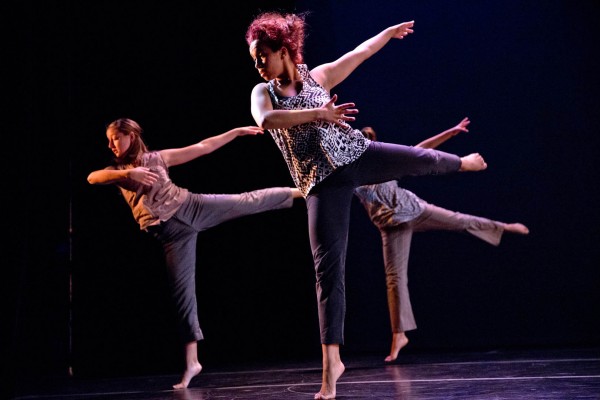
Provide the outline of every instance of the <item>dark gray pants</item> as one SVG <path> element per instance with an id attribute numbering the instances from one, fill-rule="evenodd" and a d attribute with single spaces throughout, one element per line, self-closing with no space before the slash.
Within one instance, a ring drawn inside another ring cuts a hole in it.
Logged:
<path id="1" fill-rule="evenodd" d="M 378 142 L 373 142 L 361 157 L 352 163 L 339 168 L 310 191 L 306 199 L 307 203 L 310 241 L 316 274 L 316 289 L 321 340 L 321 344 L 344 344 L 345 295 L 345 266 L 351 203 L 355 187 L 369 184 L 380 183 L 412 175 L 444 174 L 458 171 L 461 164 L 460 158 L 455 155 L 435 150 Z"/>
<path id="2" fill-rule="evenodd" d="M 196 246 L 198 233 L 227 221 L 244 216 L 282 208 L 289 208 L 294 204 L 290 188 L 270 188 L 239 194 L 189 194 L 188 198 L 173 217 L 157 226 L 149 228 L 149 232 L 161 242 L 163 248 L 171 293 L 174 303 L 179 323 L 179 330 L 182 340 L 186 343 L 203 339 L 203 335 L 199 325 L 197 310 L 195 273 L 196 263 Z"/>

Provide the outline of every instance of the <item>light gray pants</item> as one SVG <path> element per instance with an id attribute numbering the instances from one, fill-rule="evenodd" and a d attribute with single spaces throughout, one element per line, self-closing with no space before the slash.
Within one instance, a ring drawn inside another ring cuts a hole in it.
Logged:
<path id="1" fill-rule="evenodd" d="M 198 233 L 227 221 L 244 216 L 282 208 L 289 208 L 294 204 L 290 188 L 270 188 L 238 194 L 189 194 L 188 198 L 173 217 L 156 227 L 151 227 L 147 230 L 159 240 L 163 248 L 169 280 L 169 286 L 177 314 L 179 333 L 184 343 L 204 339 L 199 324 L 197 309 L 195 273 L 196 263 L 196 246 Z"/>
<path id="2" fill-rule="evenodd" d="M 425 208 L 421 215 L 413 220 L 398 225 L 380 229 L 382 239 L 388 303 L 392 332 L 396 333 L 417 329 L 410 300 L 408 285 L 408 263 L 411 243 L 413 232 L 421 232 L 435 230 L 442 230 L 467 232 L 495 246 L 499 245 L 504 229 L 504 223 L 448 210 L 426 203 Z"/>

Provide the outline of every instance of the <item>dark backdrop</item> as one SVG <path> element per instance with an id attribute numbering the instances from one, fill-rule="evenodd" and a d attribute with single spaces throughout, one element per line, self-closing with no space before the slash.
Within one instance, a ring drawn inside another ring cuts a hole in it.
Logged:
<path id="1" fill-rule="evenodd" d="M 472 121 L 470 130 L 439 148 L 459 155 L 479 151 L 490 165 L 486 172 L 406 179 L 403 184 L 426 200 L 442 207 L 508 222 L 523 221 L 532 231 L 526 238 L 506 234 L 498 248 L 466 235 L 438 231 L 414 235 L 409 271 L 411 295 L 419 329 L 409 334 L 411 343 L 405 351 L 449 351 L 527 347 L 599 346 L 597 319 L 600 300 L 597 140 L 598 132 L 598 7 L 594 1 L 426 1 L 337 1 L 255 2 L 243 6 L 226 4 L 121 2 L 23 2 L 7 14 L 10 98 L 4 133 L 11 154 L 6 191 L 8 274 L 6 364 L 11 378 L 23 385 L 35 375 L 66 375 L 70 366 L 77 377 L 180 372 L 182 356 L 169 307 L 160 248 L 138 228 L 116 188 L 87 185 L 87 173 L 105 166 L 110 157 L 103 127 L 113 119 L 126 116 L 141 122 L 147 143 L 154 149 L 183 146 L 238 126 L 254 124 L 249 111 L 250 91 L 259 80 L 242 35 L 253 14 L 262 9 L 311 10 L 305 60 L 311 67 L 332 60 L 389 25 L 415 19 L 415 33 L 401 41 L 393 41 L 335 89 L 341 102 L 354 101 L 360 110 L 354 127 L 373 126 L 383 141 L 413 144 L 456 124 L 467 115 Z M 200 320 L 207 339 L 200 344 L 200 357 L 206 367 L 247 362 L 307 358 L 319 364 L 320 350 L 313 276 L 303 200 L 297 200 L 294 207 L 228 222 L 199 235 L 197 279 Z M 390 339 L 379 235 L 356 200 L 353 208 L 347 268 L 347 321 L 344 354 L 363 353 L 387 354 Z M 240 138 L 211 155 L 171 170 L 173 181 L 193 191 L 231 193 L 292 183 L 281 155 L 269 136 Z"/>

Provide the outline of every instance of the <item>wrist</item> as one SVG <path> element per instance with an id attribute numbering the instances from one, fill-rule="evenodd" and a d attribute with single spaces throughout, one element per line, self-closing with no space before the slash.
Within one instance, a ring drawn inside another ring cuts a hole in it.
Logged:
<path id="1" fill-rule="evenodd" d="M 325 111 L 319 108 L 317 109 L 315 109 L 315 117 L 313 120 L 313 121 L 317 121 L 324 120 L 325 118 Z"/>

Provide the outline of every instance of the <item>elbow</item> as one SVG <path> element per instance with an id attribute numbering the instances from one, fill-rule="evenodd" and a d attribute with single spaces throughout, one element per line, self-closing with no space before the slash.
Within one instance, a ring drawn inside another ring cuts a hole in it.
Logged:
<path id="1" fill-rule="evenodd" d="M 267 117 L 263 115 L 263 116 L 256 118 L 255 121 L 258 127 L 264 130 L 264 129 L 268 129 L 267 126 L 268 122 L 268 118 Z"/>
<path id="2" fill-rule="evenodd" d="M 94 173 L 90 173 L 87 178 L 88 183 L 93 185 L 98 183 L 98 180 L 94 177 Z"/>
<path id="3" fill-rule="evenodd" d="M 256 120 L 257 124 L 261 129 L 266 130 L 271 129 L 275 129 L 278 127 L 276 122 L 274 118 L 269 114 L 267 113 Z"/>
<path id="4" fill-rule="evenodd" d="M 277 120 L 277 113 L 272 110 L 267 111 L 259 112 L 254 114 L 254 119 L 258 127 L 264 130 L 271 129 L 275 129 L 280 127 Z"/>

